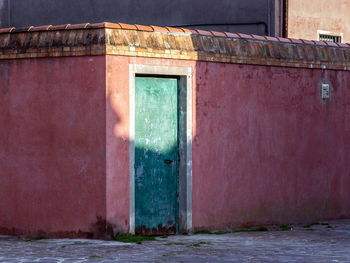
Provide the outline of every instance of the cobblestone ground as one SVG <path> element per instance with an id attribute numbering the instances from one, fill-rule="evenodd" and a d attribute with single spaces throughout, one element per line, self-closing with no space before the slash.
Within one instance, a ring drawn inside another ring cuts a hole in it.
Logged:
<path id="1" fill-rule="evenodd" d="M 205 262 L 311 262 L 319 263 L 328 262 L 350 262 L 350 219 L 341 221 L 334 221 L 322 224 L 309 226 L 293 226 L 291 231 L 270 230 L 265 232 L 240 232 L 225 234 L 208 234 L 181 236 L 170 236 L 166 238 L 158 238 L 154 241 L 145 241 L 140 244 L 134 244 L 106 241 L 76 239 L 56 239 L 28 240 L 0 235 L 0 262 L 16 262 L 21 263 L 38 262 L 53 263 L 60 262 L 64 263 L 73 262 Z"/>

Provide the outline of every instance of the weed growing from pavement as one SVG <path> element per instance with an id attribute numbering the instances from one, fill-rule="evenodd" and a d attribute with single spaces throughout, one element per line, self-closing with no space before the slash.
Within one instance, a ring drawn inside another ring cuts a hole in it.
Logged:
<path id="1" fill-rule="evenodd" d="M 259 226 L 261 227 L 253 228 L 245 228 L 233 230 L 232 233 L 243 232 L 263 232 L 268 231 L 268 228 L 264 226 Z"/>
<path id="2" fill-rule="evenodd" d="M 208 245 L 211 243 L 207 242 L 201 242 L 197 243 L 191 245 L 194 247 L 200 247 L 202 245 Z"/>
<path id="3" fill-rule="evenodd" d="M 42 236 L 34 236 L 36 237 L 32 237 L 25 240 L 27 242 L 28 242 L 36 241 L 41 240 L 46 238 Z"/>
<path id="4" fill-rule="evenodd" d="M 115 240 L 120 242 L 129 243 L 133 243 L 142 244 L 142 241 L 150 241 L 155 240 L 155 237 L 151 236 L 146 236 L 128 235 L 123 235 L 119 233 L 117 233 L 115 237 Z"/>
<path id="5" fill-rule="evenodd" d="M 288 231 L 292 230 L 292 227 L 289 225 L 284 224 L 280 225 L 280 230 L 283 231 Z"/>
<path id="6" fill-rule="evenodd" d="M 231 233 L 231 231 L 216 231 L 211 234 L 219 235 Z"/>
<path id="7" fill-rule="evenodd" d="M 314 222 L 303 226 L 305 228 L 309 228 L 316 225 L 320 225 L 322 223 L 318 222 Z"/>
<path id="8" fill-rule="evenodd" d="M 195 232 L 194 234 L 212 234 L 219 235 L 232 233 L 243 232 L 259 232 L 268 231 L 268 228 L 264 226 L 259 226 L 261 227 L 251 228 L 247 228 L 235 229 L 231 231 L 214 231 L 214 232 L 207 230 L 200 230 Z"/>
<path id="9" fill-rule="evenodd" d="M 201 230 L 194 232 L 194 234 L 212 234 L 212 232 L 208 230 Z"/>
<path id="10" fill-rule="evenodd" d="M 179 242 L 168 242 L 170 243 L 168 243 L 164 244 L 169 246 L 172 245 L 185 245 L 185 243 Z"/>
<path id="11" fill-rule="evenodd" d="M 101 258 L 101 256 L 97 255 L 91 255 L 90 258 Z"/>

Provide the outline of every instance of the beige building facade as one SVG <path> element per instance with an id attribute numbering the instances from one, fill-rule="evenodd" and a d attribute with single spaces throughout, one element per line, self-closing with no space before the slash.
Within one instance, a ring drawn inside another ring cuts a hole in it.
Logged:
<path id="1" fill-rule="evenodd" d="M 287 37 L 292 38 L 314 40 L 325 40 L 337 42 L 348 43 L 350 42 L 350 0 L 289 0 L 288 2 Z"/>

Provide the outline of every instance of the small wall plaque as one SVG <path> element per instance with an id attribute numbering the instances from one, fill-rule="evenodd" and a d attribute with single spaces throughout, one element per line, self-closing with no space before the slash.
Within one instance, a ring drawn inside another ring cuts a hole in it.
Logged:
<path id="1" fill-rule="evenodd" d="M 325 100 L 325 99 L 329 99 L 330 97 L 330 89 L 329 84 L 324 84 L 323 82 L 321 92 L 321 98 Z"/>

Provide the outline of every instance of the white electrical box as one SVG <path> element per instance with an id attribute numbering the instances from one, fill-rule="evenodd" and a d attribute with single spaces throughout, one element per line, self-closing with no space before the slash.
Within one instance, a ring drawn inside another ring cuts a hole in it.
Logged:
<path id="1" fill-rule="evenodd" d="M 324 84 L 323 82 L 321 92 L 321 98 L 324 99 L 329 99 L 330 97 L 330 89 L 329 84 Z"/>

